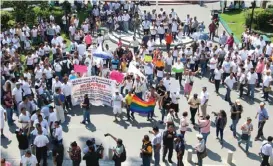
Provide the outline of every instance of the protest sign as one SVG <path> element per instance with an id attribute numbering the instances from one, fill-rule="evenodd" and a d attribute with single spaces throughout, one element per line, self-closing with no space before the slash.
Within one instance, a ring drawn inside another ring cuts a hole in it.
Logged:
<path id="1" fill-rule="evenodd" d="M 87 71 L 87 66 L 83 65 L 74 65 L 74 71 L 78 73 L 86 73 Z"/>
<path id="2" fill-rule="evenodd" d="M 77 105 L 83 102 L 85 93 L 86 95 L 87 93 L 91 104 L 97 106 L 102 105 L 106 105 L 111 106 L 111 101 L 112 95 L 113 95 L 116 88 L 115 85 L 115 81 L 113 80 L 95 76 L 90 76 L 92 77 L 87 77 L 71 80 L 72 86 L 72 101 L 73 105 Z"/>
<path id="3" fill-rule="evenodd" d="M 152 62 L 152 56 L 149 55 L 145 55 L 144 57 L 144 61 L 147 62 Z"/>
<path id="4" fill-rule="evenodd" d="M 119 72 L 120 71 L 111 71 L 109 77 L 111 80 L 116 80 L 118 84 L 119 83 L 122 83 L 124 78 L 124 74 Z"/>

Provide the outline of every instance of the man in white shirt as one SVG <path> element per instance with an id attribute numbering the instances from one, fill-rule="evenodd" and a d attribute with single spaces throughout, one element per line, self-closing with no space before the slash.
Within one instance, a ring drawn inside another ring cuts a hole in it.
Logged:
<path id="1" fill-rule="evenodd" d="M 262 158 L 261 166 L 267 166 L 271 165 L 269 163 L 269 158 L 273 158 L 272 147 L 272 143 L 273 137 L 271 136 L 270 135 L 267 139 L 267 141 L 264 141 L 260 149 L 260 151 Z"/>
<path id="2" fill-rule="evenodd" d="M 254 99 L 255 87 L 258 77 L 257 73 L 256 73 L 254 68 L 251 68 L 250 72 L 247 73 L 248 89 L 247 96 L 250 96 L 250 101 L 251 99 L 254 103 Z"/>
<path id="3" fill-rule="evenodd" d="M 228 38 L 225 31 L 224 30 L 222 35 L 220 35 L 219 40 L 219 44 L 222 45 L 226 45 L 227 40 Z"/>
<path id="4" fill-rule="evenodd" d="M 36 149 L 36 155 L 38 163 L 39 165 L 41 160 L 42 158 L 43 160 L 43 166 L 47 166 L 47 149 L 49 141 L 47 137 L 48 136 L 43 135 L 42 132 L 43 131 L 38 131 L 38 134 L 34 140 L 33 144 L 35 145 Z"/>
<path id="5" fill-rule="evenodd" d="M 59 142 L 57 143 L 62 143 L 63 139 L 62 133 L 63 131 L 62 130 L 62 126 L 60 126 L 60 122 L 59 121 L 55 121 L 54 123 L 54 127 L 55 127 L 53 131 L 53 137 Z"/>
<path id="6" fill-rule="evenodd" d="M 217 56 L 215 53 L 212 58 L 209 60 L 210 74 L 209 81 L 212 82 L 214 78 L 214 71 L 218 62 Z"/>
<path id="7" fill-rule="evenodd" d="M 166 56 L 165 61 L 166 67 L 165 65 L 165 70 L 167 73 L 171 73 L 172 66 L 173 62 L 173 58 L 170 52 L 169 51 L 167 58 Z"/>
<path id="8" fill-rule="evenodd" d="M 207 105 L 209 98 L 209 93 L 207 91 L 207 87 L 203 87 L 202 90 L 202 92 L 200 94 L 200 99 L 201 103 L 200 108 L 201 108 L 202 116 L 205 117 L 207 112 L 206 108 L 207 110 Z"/>
<path id="9" fill-rule="evenodd" d="M 71 92 L 72 87 L 70 83 L 69 83 L 67 79 L 64 79 L 64 82 L 61 87 L 62 89 L 62 91 L 65 97 L 65 103 L 64 101 L 65 107 L 68 111 L 69 108 L 72 109 L 72 103 L 71 98 L 72 90 Z"/>
<path id="10" fill-rule="evenodd" d="M 19 106 L 18 108 L 20 102 L 22 101 L 22 96 L 23 98 L 22 93 L 21 84 L 22 83 L 18 82 L 17 81 L 16 86 L 12 91 L 12 97 L 14 101 L 13 101 L 14 103 L 17 108 L 17 110 L 15 110 L 17 115 L 19 115 L 20 110 L 18 110 Z"/>
<path id="11" fill-rule="evenodd" d="M 226 86 L 226 91 L 227 89 L 225 97 L 225 101 L 228 101 L 231 106 L 232 104 L 230 97 L 230 93 L 232 89 L 234 84 L 236 81 L 233 75 L 233 73 L 230 73 L 230 76 L 225 78 L 224 82 Z"/>
<path id="12" fill-rule="evenodd" d="M 263 79 L 263 88 L 264 96 L 263 96 L 266 102 L 267 100 L 268 102 L 269 95 L 270 89 L 271 91 L 270 85 L 272 81 L 271 71 L 270 73 L 270 71 L 266 71 L 266 74 Z"/>
<path id="13" fill-rule="evenodd" d="M 128 33 L 129 24 L 129 20 L 130 18 L 129 14 L 125 11 L 125 12 L 122 17 L 124 31 L 127 33 Z"/>
<path id="14" fill-rule="evenodd" d="M 49 110 L 50 114 L 49 112 L 48 125 L 51 136 L 53 136 L 53 131 L 56 120 L 57 122 L 57 117 L 55 111 L 54 113 L 54 109 L 53 106 L 49 106 Z"/>
<path id="15" fill-rule="evenodd" d="M 142 24 L 143 28 L 144 34 L 149 34 L 150 28 L 150 21 L 148 21 L 145 17 L 145 19 Z"/>
<path id="16" fill-rule="evenodd" d="M 21 157 L 20 166 L 37 166 L 38 164 L 38 162 L 36 156 L 32 154 L 30 150 L 27 150 L 25 154 Z"/>
<path id="17" fill-rule="evenodd" d="M 4 127 L 4 122 L 8 120 L 7 119 L 6 111 L 2 106 L 1 104 L 0 109 L 0 124 L 1 134 L 1 138 L 5 138 L 3 131 Z"/>
<path id="18" fill-rule="evenodd" d="M 239 98 L 242 98 L 243 94 L 243 90 L 247 80 L 245 70 L 245 68 L 242 68 L 241 70 L 241 74 L 239 78 Z"/>
<path id="19" fill-rule="evenodd" d="M 219 89 L 222 75 L 224 71 L 223 70 L 221 67 L 222 66 L 218 66 L 214 71 L 214 79 L 215 87 L 215 91 L 217 94 L 218 96 L 219 94 Z"/>
<path id="20" fill-rule="evenodd" d="M 117 115 L 118 117 L 120 113 L 121 115 L 122 109 L 122 104 L 123 98 L 121 94 L 120 95 L 118 90 L 116 90 L 116 91 L 112 98 L 111 104 L 113 108 L 113 112 L 115 116 L 115 118 L 114 122 L 115 122 L 119 121 L 117 119 Z"/>
<path id="21" fill-rule="evenodd" d="M 165 77 L 161 80 L 163 80 L 163 85 L 165 86 L 166 90 L 166 91 L 170 91 L 171 82 L 170 75 L 171 74 L 167 74 L 166 77 Z"/>
<path id="22" fill-rule="evenodd" d="M 160 161 L 160 152 L 162 139 L 162 135 L 159 131 L 158 127 L 156 125 L 154 128 L 153 126 L 153 131 L 149 131 L 149 133 L 153 134 L 154 136 L 151 142 L 152 146 L 153 146 L 154 160 L 154 165 L 158 166 Z"/>
<path id="23" fill-rule="evenodd" d="M 81 56 L 82 57 L 86 51 L 86 45 L 81 42 L 77 47 L 78 52 L 79 56 Z"/>

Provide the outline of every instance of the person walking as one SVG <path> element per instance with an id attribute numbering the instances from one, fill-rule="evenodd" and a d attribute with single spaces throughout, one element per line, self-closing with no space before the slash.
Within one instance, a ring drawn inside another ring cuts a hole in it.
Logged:
<path id="1" fill-rule="evenodd" d="M 162 114 L 161 122 L 159 123 L 163 124 L 164 122 L 164 118 L 167 112 L 168 115 L 169 110 L 171 107 L 172 100 L 170 96 L 170 92 L 168 92 L 170 91 L 166 92 L 162 99 L 162 105 L 161 116 Z"/>
<path id="2" fill-rule="evenodd" d="M 267 139 L 267 141 L 264 141 L 260 149 L 260 153 L 262 157 L 262 161 L 260 166 L 270 166 L 269 161 L 270 156 L 271 158 L 273 157 L 272 148 L 272 143 L 273 137 L 271 136 L 270 135 Z"/>
<path id="3" fill-rule="evenodd" d="M 151 164 L 152 149 L 152 145 L 148 135 L 144 135 L 144 137 L 142 141 L 143 142 L 142 147 L 140 150 L 142 152 L 140 152 L 143 164 L 143 166 L 150 166 Z"/>
<path id="4" fill-rule="evenodd" d="M 250 96 L 250 101 L 254 102 L 254 98 L 255 88 L 256 83 L 258 79 L 258 77 L 257 73 L 256 73 L 254 68 L 251 68 L 250 72 L 247 73 L 247 79 L 248 87 L 247 96 Z"/>
<path id="5" fill-rule="evenodd" d="M 269 97 L 269 93 L 271 90 L 270 84 L 272 81 L 272 76 L 270 74 L 271 72 L 270 71 L 266 71 L 266 74 L 263 79 L 263 91 L 264 95 L 263 96 L 265 101 L 268 101 Z"/>
<path id="6" fill-rule="evenodd" d="M 84 100 L 81 104 L 81 106 L 83 109 L 83 122 L 82 120 L 81 124 L 86 124 L 87 121 L 87 123 L 91 123 L 90 120 L 90 102 L 88 96 L 88 94 L 85 94 L 84 96 Z"/>
<path id="7" fill-rule="evenodd" d="M 234 79 L 233 73 L 230 73 L 230 76 L 225 78 L 224 82 L 226 86 L 226 90 L 225 101 L 228 101 L 230 105 L 232 105 L 231 98 L 230 99 L 230 94 L 235 82 L 236 82 L 235 77 Z"/>
<path id="8" fill-rule="evenodd" d="M 204 116 L 206 117 L 201 117 L 198 119 L 198 123 L 200 131 L 200 132 L 202 135 L 206 145 L 208 135 L 210 134 L 210 128 L 211 124 L 210 117 L 209 115 Z"/>
<path id="9" fill-rule="evenodd" d="M 62 143 L 60 143 L 56 140 L 54 140 L 53 143 L 54 146 L 53 147 L 52 153 L 53 159 L 54 164 L 57 166 L 62 166 L 64 155 L 64 148 Z"/>
<path id="10" fill-rule="evenodd" d="M 219 138 L 219 131 L 220 133 L 220 143 L 222 146 L 223 142 L 223 137 L 224 129 L 227 123 L 227 119 L 226 112 L 224 110 L 220 110 L 220 111 L 217 115 L 215 122 L 216 130 L 216 135 L 218 140 Z"/>
<path id="11" fill-rule="evenodd" d="M 259 140 L 261 136 L 263 138 L 264 138 L 263 129 L 266 122 L 269 118 L 268 112 L 266 108 L 265 107 L 265 103 L 263 102 L 260 103 L 260 108 L 259 108 L 255 117 L 256 120 L 258 116 L 258 132 L 256 138 L 255 136 L 255 141 Z"/>
<path id="12" fill-rule="evenodd" d="M 63 107 L 63 102 L 61 100 L 61 88 L 56 88 L 55 92 L 56 92 L 53 97 L 54 99 L 54 103 L 56 110 L 56 112 L 57 120 L 61 122 L 62 123 L 66 122 L 65 121 L 65 119 Z"/>
<path id="13" fill-rule="evenodd" d="M 72 165 L 75 166 L 79 166 L 81 162 L 81 150 L 79 146 L 77 144 L 75 140 L 74 142 L 72 142 L 70 146 L 71 146 L 69 149 L 69 151 L 67 151 L 69 155 L 71 160 L 72 160 Z"/>
<path id="14" fill-rule="evenodd" d="M 163 162 L 166 162 L 165 158 L 168 152 L 168 161 L 171 165 L 173 163 L 172 160 L 173 151 L 174 139 L 176 136 L 176 132 L 173 125 L 169 125 L 167 130 L 163 132 Z"/>
<path id="15" fill-rule="evenodd" d="M 183 159 L 184 154 L 185 150 L 184 134 L 183 136 L 183 134 L 179 134 L 176 136 L 175 143 L 175 148 L 177 155 L 177 166 L 184 166 Z"/>
<path id="16" fill-rule="evenodd" d="M 157 126 L 156 126 L 154 127 L 153 127 L 152 131 L 150 131 L 148 132 L 154 135 L 154 136 L 152 140 L 152 144 L 154 156 L 154 166 L 159 166 L 160 158 L 160 152 L 161 146 L 162 136 Z"/>
<path id="17" fill-rule="evenodd" d="M 221 79 L 223 72 L 224 72 L 222 68 L 220 67 L 222 66 L 217 66 L 215 70 L 214 71 L 214 77 L 215 91 L 217 94 L 218 95 L 219 95 L 219 91 Z"/>
<path id="18" fill-rule="evenodd" d="M 35 145 L 36 149 L 36 155 L 39 166 L 40 164 L 41 159 L 43 159 L 43 166 L 47 166 L 47 150 L 49 146 L 48 147 L 49 143 L 49 138 L 48 140 L 47 136 L 43 135 L 43 133 L 41 129 L 40 131 L 39 129 L 38 134 L 35 138 L 33 144 Z"/>
<path id="19" fill-rule="evenodd" d="M 131 117 L 130 114 L 130 107 L 132 100 L 133 96 L 132 91 L 129 91 L 127 95 L 126 94 L 125 99 L 127 114 L 127 120 L 129 121 L 132 119 L 130 118 L 135 119 L 134 114 L 134 112 L 131 112 Z"/>
<path id="20" fill-rule="evenodd" d="M 112 134 L 107 133 L 106 135 L 105 133 L 105 136 L 109 136 L 115 141 L 117 145 L 116 146 L 113 150 L 114 155 L 113 157 L 114 163 L 115 161 L 115 166 L 121 166 L 122 160 L 121 162 L 122 158 L 123 156 L 124 158 L 124 154 L 126 154 L 125 148 L 123 144 L 123 141 L 119 138 L 114 137 Z"/>
<path id="21" fill-rule="evenodd" d="M 187 119 L 188 115 L 188 112 L 185 111 L 185 113 L 184 111 L 180 120 L 180 132 L 183 136 L 184 139 L 185 136 L 185 132 L 187 131 L 189 124 Z"/>
<path id="22" fill-rule="evenodd" d="M 206 146 L 205 141 L 203 138 L 204 137 L 200 134 L 197 134 L 197 138 L 199 142 L 198 143 L 195 147 L 195 150 L 197 155 L 198 163 L 196 163 L 196 165 L 201 166 L 203 165 L 203 158 L 205 158 L 207 154 Z"/>
<path id="23" fill-rule="evenodd" d="M 207 113 L 207 105 L 209 98 L 209 93 L 207 91 L 207 87 L 203 87 L 200 95 L 200 99 L 201 103 L 200 101 L 200 106 L 203 118 L 204 117 L 205 117 Z"/>
<path id="24" fill-rule="evenodd" d="M 193 126 L 195 126 L 195 117 L 197 110 L 198 112 L 198 116 L 199 114 L 199 106 L 201 102 L 199 98 L 198 99 L 198 94 L 194 94 L 193 97 L 191 97 L 188 101 L 188 103 L 190 107 L 191 116 L 190 120 L 191 120 Z"/>
<path id="25" fill-rule="evenodd" d="M 244 141 L 246 143 L 246 147 L 245 151 L 248 155 L 251 135 L 251 133 L 253 130 L 252 119 L 249 117 L 248 117 L 246 122 L 241 126 L 242 133 L 241 137 L 238 142 L 238 146 L 240 146 L 240 144 Z"/>
<path id="26" fill-rule="evenodd" d="M 25 134 L 22 129 L 16 129 L 15 134 L 16 132 L 16 137 L 18 141 L 18 145 L 20 152 L 20 156 L 23 156 L 29 148 L 29 138 L 28 140 L 29 133 Z"/>
<path id="27" fill-rule="evenodd" d="M 122 102 L 123 98 L 121 94 L 120 95 L 118 90 L 116 90 L 116 91 L 112 98 L 111 104 L 113 107 L 113 112 L 115 116 L 115 118 L 114 122 L 117 122 L 118 121 L 117 117 L 121 115 L 118 114 L 121 114 L 122 110 Z"/>
<path id="28" fill-rule="evenodd" d="M 236 133 L 237 133 L 236 131 L 236 127 L 241 117 L 242 111 L 243 113 L 243 108 L 241 104 L 239 99 L 237 99 L 233 105 L 231 107 L 231 114 L 232 124 L 230 125 L 230 129 L 233 133 L 233 137 L 236 138 L 237 138 Z"/>

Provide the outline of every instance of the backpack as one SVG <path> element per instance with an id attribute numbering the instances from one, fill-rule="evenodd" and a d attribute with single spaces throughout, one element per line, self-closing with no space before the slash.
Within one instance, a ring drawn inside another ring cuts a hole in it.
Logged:
<path id="1" fill-rule="evenodd" d="M 124 149 L 120 156 L 120 161 L 122 162 L 126 161 L 126 150 L 124 144 L 123 147 Z"/>
<path id="2" fill-rule="evenodd" d="M 62 65 L 62 73 L 64 76 L 65 72 L 66 74 L 68 70 L 67 63 L 68 63 L 66 59 L 65 63 L 63 60 Z"/>

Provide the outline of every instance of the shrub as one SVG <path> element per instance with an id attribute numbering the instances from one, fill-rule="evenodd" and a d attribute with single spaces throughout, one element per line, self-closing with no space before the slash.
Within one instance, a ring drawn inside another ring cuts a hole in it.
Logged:
<path id="1" fill-rule="evenodd" d="M 58 7 L 54 7 L 51 12 L 51 13 L 55 18 L 55 22 L 60 25 L 62 25 L 62 18 L 64 14 L 64 12 L 62 8 Z"/>
<path id="2" fill-rule="evenodd" d="M 253 21 L 253 25 L 252 25 L 254 29 L 265 29 L 269 26 L 269 22 L 273 17 L 273 9 L 256 9 L 254 10 Z M 251 17 L 252 9 L 251 9 L 246 12 L 245 24 L 249 27 L 250 27 L 250 23 Z"/>

